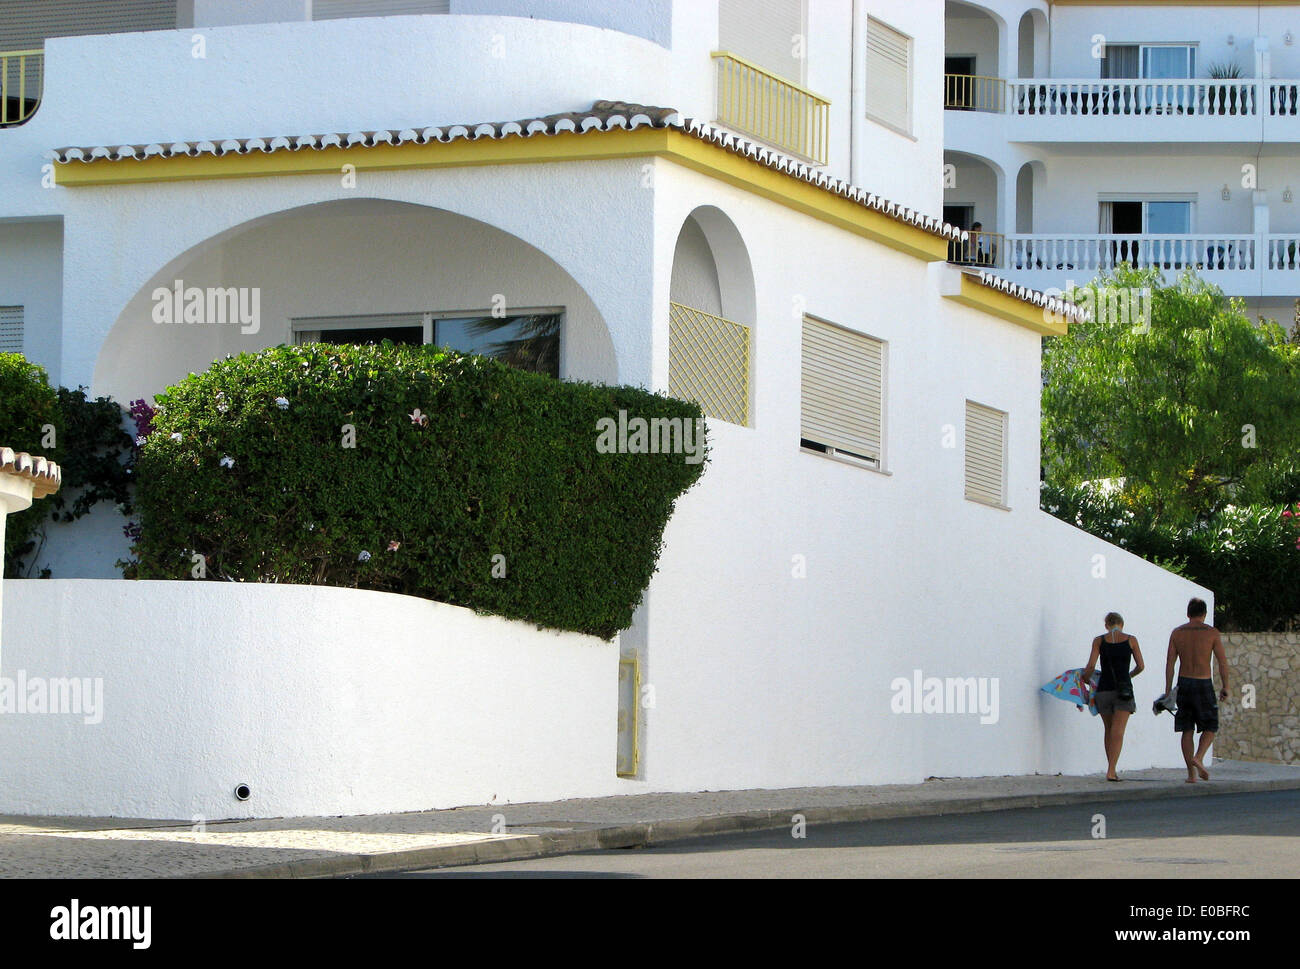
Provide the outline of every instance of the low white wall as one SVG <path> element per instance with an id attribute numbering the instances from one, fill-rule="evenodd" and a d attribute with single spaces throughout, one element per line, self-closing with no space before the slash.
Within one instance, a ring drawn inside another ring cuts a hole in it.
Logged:
<path id="1" fill-rule="evenodd" d="M 6 582 L 2 676 L 17 687 L 20 676 L 99 678 L 103 689 L 100 715 L 0 713 L 0 814 L 98 815 L 180 819 L 362 814 L 601 795 L 615 790 L 617 645 L 577 634 L 551 632 L 431 601 L 379 592 L 304 586 L 105 580 L 23 580 Z M 251 786 L 252 799 L 240 803 L 232 793 L 240 782 Z"/>

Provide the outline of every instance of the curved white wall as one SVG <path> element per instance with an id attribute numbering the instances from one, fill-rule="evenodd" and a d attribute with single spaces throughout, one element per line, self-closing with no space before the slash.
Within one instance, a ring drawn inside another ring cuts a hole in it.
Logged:
<path id="1" fill-rule="evenodd" d="M 72 714 L 0 713 L 0 814 L 95 815 L 183 819 L 379 813 L 608 794 L 615 790 L 617 645 L 583 635 L 547 631 L 447 605 L 400 595 L 325 587 L 156 581 L 14 580 L 6 582 L 2 676 L 103 678 L 102 720 L 94 724 Z M 250 784 L 253 798 L 241 803 L 232 794 L 237 783 Z"/>

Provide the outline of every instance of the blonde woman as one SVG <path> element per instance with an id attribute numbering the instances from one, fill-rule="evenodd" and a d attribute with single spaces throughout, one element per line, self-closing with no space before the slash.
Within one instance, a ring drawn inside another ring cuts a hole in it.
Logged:
<path id="1" fill-rule="evenodd" d="M 1093 639 L 1088 663 L 1081 676 L 1081 681 L 1086 687 L 1100 659 L 1101 672 L 1095 695 L 1096 707 L 1104 725 L 1104 743 L 1108 763 L 1106 780 L 1118 782 L 1117 766 L 1128 718 L 1137 710 L 1131 679 L 1145 669 L 1137 638 L 1123 633 L 1124 620 L 1117 612 L 1107 613 L 1104 621 L 1107 632 Z M 1130 670 L 1130 662 L 1136 662 L 1135 666 Z"/>

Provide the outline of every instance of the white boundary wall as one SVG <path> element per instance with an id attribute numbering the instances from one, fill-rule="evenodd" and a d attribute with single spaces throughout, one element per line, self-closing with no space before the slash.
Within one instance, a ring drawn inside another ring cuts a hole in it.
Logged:
<path id="1" fill-rule="evenodd" d="M 416 598 L 361 590 L 303 586 L 104 580 L 12 580 L 6 583 L 2 676 L 103 678 L 102 719 L 96 724 L 74 714 L 0 713 L 0 813 L 204 819 L 375 813 L 609 794 L 615 783 L 617 645 L 586 636 L 554 632 Z M 252 798 L 240 803 L 232 793 L 241 782 L 251 786 Z"/>

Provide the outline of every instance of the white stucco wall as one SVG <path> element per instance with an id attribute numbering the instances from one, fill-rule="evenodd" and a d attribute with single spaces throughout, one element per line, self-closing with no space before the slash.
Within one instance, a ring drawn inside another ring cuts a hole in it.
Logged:
<path id="1" fill-rule="evenodd" d="M 23 353 L 28 359 L 46 368 L 52 384 L 57 386 L 60 380 L 62 314 L 61 310 L 63 233 L 61 221 L 51 219 L 39 221 L 0 222 L 0 305 L 24 307 Z"/>
<path id="2" fill-rule="evenodd" d="M 3 677 L 76 677 L 102 680 L 102 717 L 29 713 L 0 713 L 0 813 L 207 819 L 388 812 L 608 794 L 613 789 L 618 645 L 576 634 L 549 632 L 460 608 L 387 593 L 300 586 L 74 580 L 11 580 L 5 583 Z M 252 798 L 240 803 L 232 793 L 241 782 L 251 786 Z"/>

